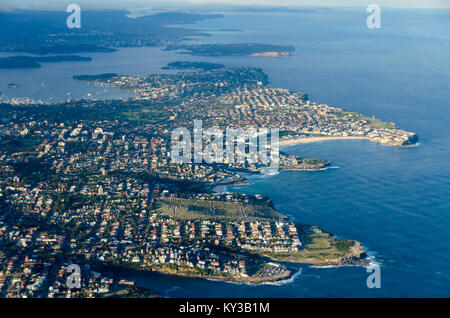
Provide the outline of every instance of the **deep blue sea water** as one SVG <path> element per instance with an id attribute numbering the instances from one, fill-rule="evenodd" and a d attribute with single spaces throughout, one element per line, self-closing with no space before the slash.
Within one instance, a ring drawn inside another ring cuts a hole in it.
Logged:
<path id="1" fill-rule="evenodd" d="M 449 158 L 450 134 L 450 10 L 382 10 L 382 29 L 373 30 L 367 29 L 365 8 L 327 10 L 321 13 L 271 14 L 226 14 L 224 18 L 199 22 L 194 26 L 207 29 L 242 29 L 242 32 L 222 31 L 213 32 L 213 37 L 192 39 L 192 43 L 239 42 L 254 42 L 295 45 L 295 55 L 287 59 L 274 59 L 247 57 L 195 57 L 160 51 L 156 48 L 132 48 L 109 54 L 95 54 L 91 63 L 63 63 L 49 64 L 38 70 L 0 71 L 0 92 L 9 81 L 25 82 L 22 93 L 33 95 L 33 90 L 45 96 L 38 84 L 44 81 L 54 97 L 66 98 L 66 87 L 76 86 L 71 96 L 84 96 L 88 93 L 116 96 L 117 92 L 97 92 L 99 88 L 72 81 L 71 76 L 76 74 L 109 72 L 139 74 L 158 72 L 161 66 L 176 60 L 198 60 L 224 63 L 230 66 L 255 66 L 263 68 L 270 78 L 271 85 L 306 92 L 312 100 L 345 108 L 396 123 L 400 128 L 418 133 L 420 137 L 419 146 L 396 148 L 360 140 L 332 141 L 291 146 L 284 149 L 294 154 L 331 160 L 337 168 L 314 172 L 286 171 L 274 176 L 253 176 L 250 185 L 230 187 L 234 191 L 265 194 L 273 198 L 276 208 L 299 222 L 317 225 L 343 238 L 356 239 L 364 245 L 381 265 L 381 289 L 370 289 L 366 287 L 367 271 L 361 267 L 316 268 L 305 265 L 293 281 L 280 285 L 253 286 L 152 274 L 144 274 L 134 278 L 141 284 L 159 290 L 167 297 L 450 297 L 450 163 Z"/>

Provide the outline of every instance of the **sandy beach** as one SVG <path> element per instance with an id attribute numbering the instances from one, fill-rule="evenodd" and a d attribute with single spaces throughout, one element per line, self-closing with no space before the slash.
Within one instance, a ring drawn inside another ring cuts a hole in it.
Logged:
<path id="1" fill-rule="evenodd" d="M 363 139 L 369 140 L 369 138 L 367 137 L 347 136 L 339 136 L 335 137 L 331 136 L 325 136 L 323 137 L 305 137 L 292 139 L 284 140 L 280 140 L 279 145 L 280 146 L 285 146 L 304 143 L 318 142 L 322 141 L 339 140 L 361 139 Z"/>

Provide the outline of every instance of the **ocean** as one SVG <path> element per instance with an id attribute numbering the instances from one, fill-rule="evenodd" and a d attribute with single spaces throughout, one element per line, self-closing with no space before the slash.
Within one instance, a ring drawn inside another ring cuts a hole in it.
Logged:
<path id="1" fill-rule="evenodd" d="M 42 94 L 64 99 L 70 91 L 73 98 L 84 96 L 89 93 L 110 98 L 124 94 L 116 91 L 98 93 L 99 87 L 73 81 L 71 75 L 111 72 L 127 74 L 157 73 L 166 63 L 178 60 L 205 61 L 222 63 L 228 66 L 259 66 L 270 76 L 271 86 L 306 92 L 311 100 L 355 111 L 387 121 L 394 121 L 401 129 L 416 132 L 421 140 L 417 146 L 398 148 L 380 145 L 364 140 L 330 141 L 290 146 L 282 149 L 292 154 L 331 160 L 335 168 L 322 171 L 285 171 L 273 176 L 250 176 L 251 184 L 228 187 L 229 191 L 269 195 L 279 211 L 302 223 L 317 225 L 341 238 L 359 240 L 381 269 L 381 288 L 369 289 L 365 283 L 369 274 L 365 268 L 353 266 L 317 268 L 304 264 L 295 278 L 282 284 L 248 285 L 178 277 L 150 273 L 126 277 L 144 286 L 158 290 L 166 297 L 450 297 L 450 163 L 449 158 L 450 134 L 450 10 L 412 10 L 382 9 L 382 29 L 368 29 L 365 22 L 368 15 L 363 7 L 350 9 L 335 9 L 312 13 L 225 13 L 225 18 L 198 22 L 192 26 L 213 31 L 212 37 L 189 39 L 193 43 L 236 43 L 247 42 L 295 45 L 295 56 L 288 58 L 227 57 L 197 57 L 161 51 L 157 48 L 130 48 L 107 54 L 81 54 L 94 57 L 92 62 L 68 62 L 43 65 L 42 69 L 30 70 L 0 71 L 0 91 L 6 94 L 20 94 L 12 88 L 5 88 L 8 82 L 17 82 L 25 95 Z M 41 82 L 52 93 L 43 94 Z"/>

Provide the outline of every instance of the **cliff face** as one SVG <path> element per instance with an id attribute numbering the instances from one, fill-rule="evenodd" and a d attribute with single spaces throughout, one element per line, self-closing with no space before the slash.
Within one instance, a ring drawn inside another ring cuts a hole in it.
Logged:
<path id="1" fill-rule="evenodd" d="M 381 136 L 370 136 L 368 137 L 371 141 L 382 144 L 386 145 L 395 146 L 405 146 L 412 145 L 418 142 L 419 138 L 417 134 L 413 133 L 411 133 L 399 130 L 397 130 L 393 132 L 395 133 L 390 134 L 386 134 Z"/>
<path id="2" fill-rule="evenodd" d="M 366 256 L 366 252 L 359 242 L 355 241 L 353 246 L 350 249 L 345 255 L 337 257 L 333 257 L 320 259 L 314 258 L 305 259 L 300 263 L 312 264 L 316 266 L 337 266 L 349 264 L 362 264 L 362 263 Z"/>
<path id="3" fill-rule="evenodd" d="M 345 256 L 341 258 L 340 263 L 343 264 L 353 264 L 365 258 L 366 256 L 366 252 L 359 242 L 355 241 L 354 245 L 351 247 L 349 253 Z"/>
<path id="4" fill-rule="evenodd" d="M 419 138 L 417 134 L 414 134 L 410 136 L 403 142 L 402 146 L 403 144 L 403 146 L 412 145 L 418 142 Z"/>
<path id="5" fill-rule="evenodd" d="M 220 275 L 201 273 L 196 273 L 191 270 L 193 269 L 184 269 L 181 267 L 176 268 L 164 267 L 163 268 L 153 269 L 151 270 L 164 274 L 195 278 L 199 278 L 230 282 L 243 283 L 260 284 L 270 282 L 274 282 L 286 279 L 292 276 L 293 274 L 292 270 L 286 268 L 274 275 L 266 276 L 251 276 L 229 275 Z"/>
<path id="6" fill-rule="evenodd" d="M 318 170 L 326 168 L 331 166 L 331 162 L 329 161 L 322 160 L 316 159 L 302 159 L 304 160 L 300 160 L 297 164 L 281 165 L 280 165 L 279 169 L 282 170 Z"/>

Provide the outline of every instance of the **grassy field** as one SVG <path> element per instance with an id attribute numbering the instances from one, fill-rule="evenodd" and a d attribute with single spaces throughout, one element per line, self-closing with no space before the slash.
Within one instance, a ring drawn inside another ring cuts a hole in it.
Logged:
<path id="1" fill-rule="evenodd" d="M 275 259 L 312 263 L 326 263 L 330 261 L 335 261 L 347 256 L 351 246 L 354 244 L 354 241 L 337 239 L 329 233 L 323 231 L 317 227 L 313 226 L 306 226 L 300 226 L 303 234 L 303 241 L 305 248 L 299 252 L 293 253 L 280 253 L 267 255 Z"/>
<path id="2" fill-rule="evenodd" d="M 0 139 L 0 151 L 5 153 L 22 152 L 30 152 L 34 151 L 36 146 L 40 144 L 42 140 L 38 138 L 18 137 L 7 136 Z"/>
<path id="3" fill-rule="evenodd" d="M 359 120 L 364 120 L 368 122 L 368 124 L 374 128 L 396 129 L 397 128 L 394 123 L 390 122 L 384 122 L 379 119 L 375 118 L 368 117 L 359 113 L 345 110 L 343 110 L 336 113 L 337 115 L 342 117 L 347 116 L 349 116 L 355 118 Z"/>
<path id="4" fill-rule="evenodd" d="M 150 123 L 156 123 L 160 121 L 166 120 L 169 116 L 167 112 L 162 111 L 153 109 L 145 108 L 142 108 L 138 109 L 131 109 L 124 112 L 120 115 L 126 120 Z"/>

